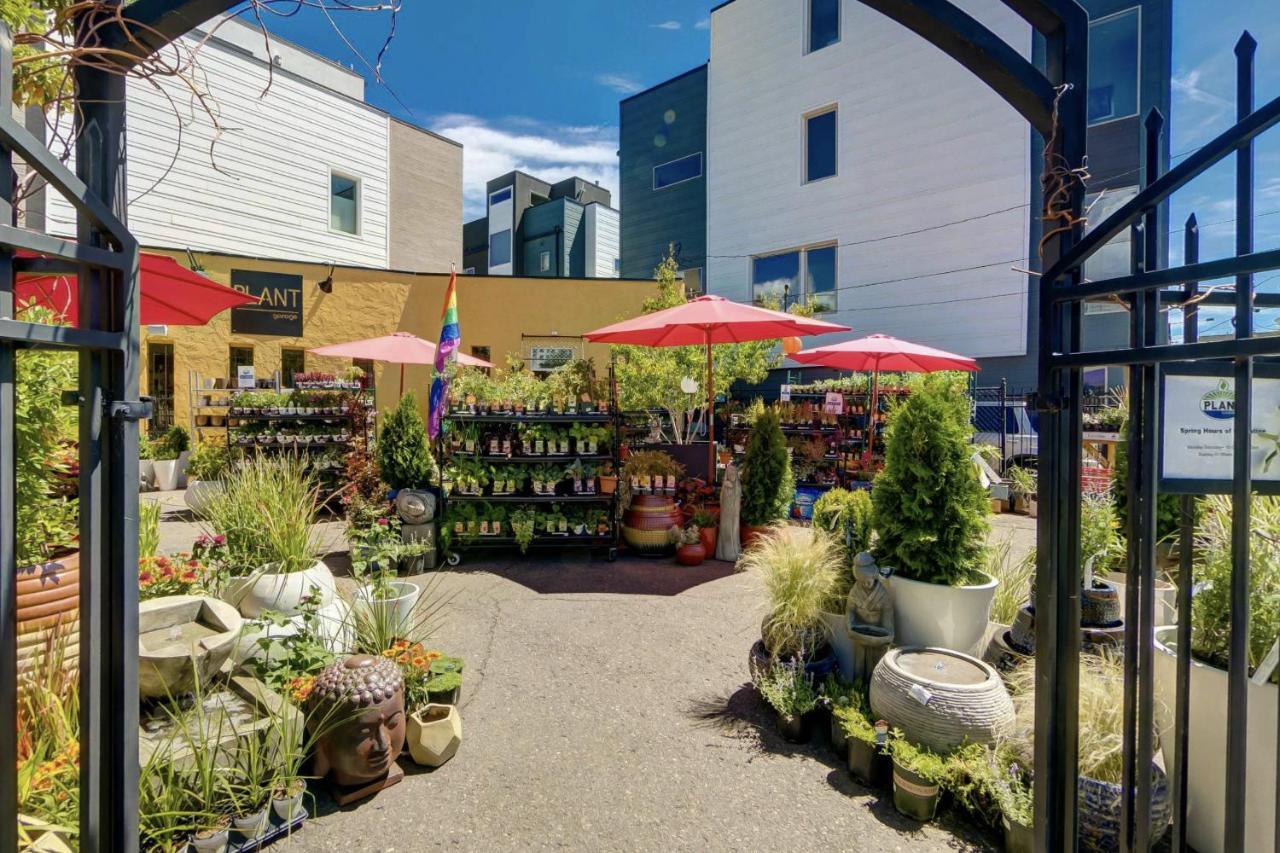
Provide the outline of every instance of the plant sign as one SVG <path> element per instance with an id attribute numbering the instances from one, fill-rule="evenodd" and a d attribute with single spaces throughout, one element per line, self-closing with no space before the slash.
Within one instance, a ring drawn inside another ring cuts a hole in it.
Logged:
<path id="1" fill-rule="evenodd" d="M 243 389 L 252 389 L 256 386 L 255 370 L 253 365 L 239 365 L 237 368 L 237 387 Z"/>
<path id="2" fill-rule="evenodd" d="M 1161 426 L 1160 489 L 1168 492 L 1202 494 L 1231 492 L 1234 472 L 1235 408 L 1234 382 L 1226 368 L 1214 365 L 1170 367 L 1164 374 L 1161 401 Z M 1280 493 L 1280 377 L 1259 364 L 1253 382 L 1250 465 L 1257 492 L 1273 494 Z"/>
<path id="3" fill-rule="evenodd" d="M 302 276 L 253 270 L 231 270 L 231 288 L 259 299 L 257 304 L 233 308 L 231 312 L 231 332 L 236 333 L 298 337 L 303 334 L 303 281 Z"/>
<path id="4" fill-rule="evenodd" d="M 844 409 L 844 398 L 842 393 L 838 392 L 827 392 L 825 396 L 824 413 L 827 414 L 839 415 L 843 413 Z"/>

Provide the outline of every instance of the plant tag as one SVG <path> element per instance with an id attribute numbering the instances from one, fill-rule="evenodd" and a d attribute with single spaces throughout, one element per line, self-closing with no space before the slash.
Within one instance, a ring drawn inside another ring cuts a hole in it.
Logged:
<path id="1" fill-rule="evenodd" d="M 1256 670 L 1250 681 L 1260 686 L 1267 684 L 1280 661 L 1280 636 L 1273 645 Z"/>
<path id="2" fill-rule="evenodd" d="M 918 684 L 913 684 L 909 691 L 910 696 L 922 705 L 927 705 L 932 697 L 932 693 L 922 685 Z"/>

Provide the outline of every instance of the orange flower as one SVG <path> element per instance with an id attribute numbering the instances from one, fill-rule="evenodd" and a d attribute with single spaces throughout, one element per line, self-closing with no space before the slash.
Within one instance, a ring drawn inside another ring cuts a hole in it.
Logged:
<path id="1" fill-rule="evenodd" d="M 417 668 L 422 669 L 429 668 L 430 663 L 424 655 L 419 655 L 412 658 L 412 665 Z"/>
<path id="2" fill-rule="evenodd" d="M 430 661 L 434 661 L 439 659 L 443 657 L 443 653 L 438 651 L 432 650 L 425 653 L 426 658 Z"/>
<path id="3" fill-rule="evenodd" d="M 382 656 L 393 659 L 397 657 L 397 652 L 393 649 L 387 649 L 382 652 Z"/>
<path id="4" fill-rule="evenodd" d="M 398 662 L 403 663 L 408 663 L 410 660 L 410 655 L 406 652 L 402 652 L 397 658 Z"/>
<path id="5" fill-rule="evenodd" d="M 193 570 L 187 570 L 182 573 L 179 579 L 184 583 L 189 584 L 193 584 L 197 582 L 199 578 L 198 573 Z"/>
<path id="6" fill-rule="evenodd" d="M 393 643 L 392 648 L 399 650 L 403 650 L 409 648 L 409 644 L 407 640 L 400 639 L 402 640 L 397 640 Z"/>
<path id="7" fill-rule="evenodd" d="M 139 573 L 139 584 L 140 588 L 146 588 L 153 584 L 155 579 L 149 571 L 144 571 Z"/>

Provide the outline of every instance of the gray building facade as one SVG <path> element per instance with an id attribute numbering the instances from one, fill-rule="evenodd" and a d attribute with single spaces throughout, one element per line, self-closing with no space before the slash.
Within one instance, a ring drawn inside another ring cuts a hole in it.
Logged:
<path id="1" fill-rule="evenodd" d="M 689 290 L 705 292 L 707 208 L 706 204 L 707 144 L 707 95 L 708 67 L 706 63 L 654 87 L 620 101 L 620 199 L 625 214 L 622 232 L 622 276 L 632 278 L 648 278 L 672 246 Z"/>

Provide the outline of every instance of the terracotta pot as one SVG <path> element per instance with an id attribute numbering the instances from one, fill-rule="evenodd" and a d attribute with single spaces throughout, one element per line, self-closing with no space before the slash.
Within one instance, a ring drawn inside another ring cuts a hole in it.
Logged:
<path id="1" fill-rule="evenodd" d="M 707 551 L 700 541 L 699 543 L 681 545 L 677 550 L 676 555 L 677 561 L 683 565 L 690 566 L 696 566 L 702 564 L 706 557 Z"/>
<path id="2" fill-rule="evenodd" d="M 614 494 L 616 491 L 618 479 L 617 475 L 599 475 L 599 486 L 601 494 Z"/>
<path id="3" fill-rule="evenodd" d="M 770 526 L 756 526 L 740 524 L 740 545 L 742 550 L 746 550 L 759 537 L 766 534 L 770 530 Z"/>
<path id="4" fill-rule="evenodd" d="M 16 608 L 20 671 L 28 668 L 30 659 L 42 651 L 47 637 L 56 632 L 70 631 L 69 641 L 77 639 L 74 627 L 79 615 L 79 552 L 73 552 L 46 563 L 22 567 L 17 570 L 17 595 Z M 66 663 L 74 666 L 78 650 L 68 643 L 65 652 Z M 28 638 L 36 641 L 30 645 L 24 643 Z"/>
<path id="5" fill-rule="evenodd" d="M 699 528 L 699 534 L 702 546 L 708 556 L 713 556 L 716 552 L 718 537 L 718 527 L 709 527 L 707 528 Z"/>
<path id="6" fill-rule="evenodd" d="M 642 556 L 663 556 L 671 553 L 672 547 L 668 537 L 668 530 L 681 524 L 681 515 L 672 497 L 659 495 L 636 495 L 623 517 L 623 536 L 628 546 Z"/>

